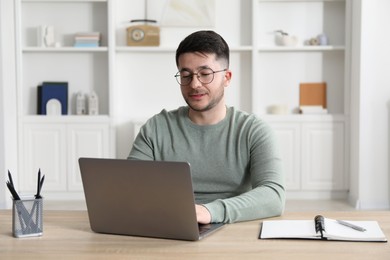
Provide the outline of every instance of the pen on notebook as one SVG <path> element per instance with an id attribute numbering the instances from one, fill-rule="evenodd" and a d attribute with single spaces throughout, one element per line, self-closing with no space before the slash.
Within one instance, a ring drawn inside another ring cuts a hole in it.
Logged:
<path id="1" fill-rule="evenodd" d="M 362 227 L 355 225 L 345 221 L 339 220 L 335 220 L 340 224 L 351 228 L 362 232 L 366 231 L 366 229 Z"/>

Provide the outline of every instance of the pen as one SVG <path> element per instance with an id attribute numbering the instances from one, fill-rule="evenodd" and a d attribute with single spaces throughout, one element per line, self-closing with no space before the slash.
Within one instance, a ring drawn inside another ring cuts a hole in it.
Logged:
<path id="1" fill-rule="evenodd" d="M 38 196 L 36 197 L 40 198 L 41 198 L 41 197 L 40 193 L 45 179 L 45 175 L 43 175 L 41 179 L 39 187 Z"/>
<path id="2" fill-rule="evenodd" d="M 13 198 L 15 199 L 13 200 L 20 200 L 20 198 L 16 191 L 10 182 L 7 181 L 6 184 L 11 193 Z"/>
<path id="3" fill-rule="evenodd" d="M 12 176 L 9 170 L 8 171 L 9 181 L 12 187 L 13 185 L 14 187 L 14 185 L 13 181 Z"/>
<path id="4" fill-rule="evenodd" d="M 38 174 L 37 187 L 37 192 L 35 196 L 35 198 L 39 198 L 40 188 L 41 176 L 41 172 L 39 168 Z"/>
<path id="5" fill-rule="evenodd" d="M 355 225 L 345 221 L 340 220 L 336 220 L 339 224 L 349 227 L 358 231 L 364 232 L 365 230 L 366 232 L 366 229 L 362 227 Z"/>

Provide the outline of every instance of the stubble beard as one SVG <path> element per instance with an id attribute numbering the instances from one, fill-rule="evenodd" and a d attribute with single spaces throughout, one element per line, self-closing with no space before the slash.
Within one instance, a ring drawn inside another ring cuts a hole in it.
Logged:
<path id="1" fill-rule="evenodd" d="M 219 95 L 214 98 L 204 107 L 199 108 L 192 105 L 191 104 L 188 100 L 188 98 L 185 98 L 185 101 L 189 107 L 193 110 L 197 112 L 205 112 L 210 110 L 217 106 L 220 103 L 224 96 L 224 91 L 220 91 Z"/>

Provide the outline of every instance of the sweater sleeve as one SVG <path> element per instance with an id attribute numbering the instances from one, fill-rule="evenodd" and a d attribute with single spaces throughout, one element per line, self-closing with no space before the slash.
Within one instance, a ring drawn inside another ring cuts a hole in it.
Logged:
<path id="1" fill-rule="evenodd" d="M 278 154 L 276 141 L 272 129 L 266 124 L 256 126 L 248 138 L 251 144 L 250 155 L 250 172 L 252 189 L 236 196 L 224 199 L 219 199 L 203 205 L 208 209 L 212 216 L 212 222 L 218 222 L 231 223 L 239 221 L 244 221 L 281 215 L 284 209 L 285 200 L 284 179 L 282 171 L 281 159 Z"/>
<path id="2" fill-rule="evenodd" d="M 141 128 L 139 133 L 134 141 L 132 148 L 129 155 L 127 159 L 134 160 L 154 160 L 154 150 L 153 145 L 154 145 L 150 138 L 153 133 L 154 124 L 152 120 L 150 118 Z"/>

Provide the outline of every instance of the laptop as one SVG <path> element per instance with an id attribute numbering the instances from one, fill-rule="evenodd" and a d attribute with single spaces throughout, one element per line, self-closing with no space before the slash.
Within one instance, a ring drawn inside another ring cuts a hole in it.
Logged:
<path id="1" fill-rule="evenodd" d="M 225 224 L 221 223 L 202 225 L 197 223 L 194 196 L 192 184 L 190 165 L 186 162 L 149 161 L 116 159 L 85 158 L 79 158 L 79 164 L 91 229 L 95 232 L 100 233 L 137 236 L 194 241 L 199 240 L 212 233 Z"/>

